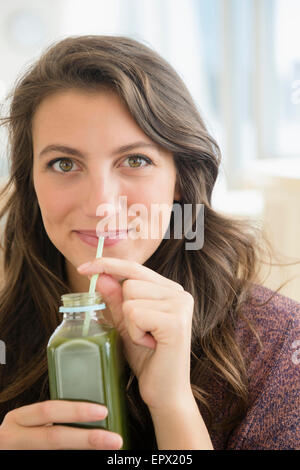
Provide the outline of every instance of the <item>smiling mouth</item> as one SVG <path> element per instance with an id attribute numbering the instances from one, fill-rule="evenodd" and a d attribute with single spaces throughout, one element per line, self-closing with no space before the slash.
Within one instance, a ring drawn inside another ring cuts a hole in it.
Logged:
<path id="1" fill-rule="evenodd" d="M 96 231 L 80 230 L 76 230 L 75 232 L 94 238 L 98 238 L 97 239 L 101 236 L 102 236 L 106 239 L 110 239 L 123 238 L 126 233 L 126 236 L 130 229 L 128 230 L 121 230 L 113 232 L 104 232 L 97 234 Z"/>

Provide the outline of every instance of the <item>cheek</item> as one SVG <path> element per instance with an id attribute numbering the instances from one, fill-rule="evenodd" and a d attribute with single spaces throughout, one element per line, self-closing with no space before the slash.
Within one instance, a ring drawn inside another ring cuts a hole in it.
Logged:
<path id="1" fill-rule="evenodd" d="M 144 235 L 148 237 L 155 244 L 159 244 L 169 226 L 173 202 L 173 193 L 171 193 L 166 184 L 164 189 L 164 186 L 158 187 L 154 186 L 146 190 L 145 189 L 139 193 L 138 201 L 138 205 L 140 205 L 142 210 L 138 211 L 134 210 L 135 215 L 132 217 L 132 221 L 136 218 L 141 218 L 142 220 L 140 228 Z"/>
<path id="2" fill-rule="evenodd" d="M 44 228 L 53 245 L 64 255 L 67 246 L 66 237 L 66 226 L 68 219 L 68 215 L 71 211 L 67 197 L 61 197 L 46 184 L 45 185 L 39 184 L 36 188 L 36 192 L 43 222 Z"/>
<path id="3" fill-rule="evenodd" d="M 45 227 L 47 230 L 47 226 L 61 222 L 68 212 L 70 208 L 70 203 L 65 191 L 64 190 L 63 195 L 58 191 L 53 189 L 53 187 L 46 180 L 41 178 L 35 182 L 35 190 Z"/>

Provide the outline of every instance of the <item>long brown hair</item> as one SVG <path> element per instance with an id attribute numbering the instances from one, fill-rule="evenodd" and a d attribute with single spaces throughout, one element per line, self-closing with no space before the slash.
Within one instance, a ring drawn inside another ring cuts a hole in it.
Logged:
<path id="1" fill-rule="evenodd" d="M 127 37 L 91 35 L 67 38 L 53 45 L 20 77 L 10 95 L 11 101 L 8 116 L 1 121 L 9 130 L 10 177 L 0 195 L 4 200 L 0 220 L 6 217 L 3 239 L 3 282 L 0 294 L 0 335 L 6 346 L 7 365 L 0 368 L 0 385 L 1 421 L 9 410 L 26 404 L 49 399 L 46 347 L 50 336 L 61 321 L 58 311 L 61 295 L 70 292 L 66 277 L 64 257 L 51 242 L 45 231 L 32 180 L 33 158 L 31 127 L 33 115 L 39 103 L 49 94 L 72 88 L 94 91 L 110 88 L 121 98 L 140 127 L 151 139 L 173 153 L 177 169 L 177 183 L 182 196 L 180 204 L 204 204 L 204 244 L 202 250 L 185 250 L 185 239 L 164 239 L 145 265 L 180 284 L 193 295 L 195 302 L 192 331 L 191 354 L 191 382 L 194 395 L 201 409 L 210 411 L 207 420 L 209 431 L 216 427 L 205 385 L 207 378 L 214 376 L 226 383 L 230 397 L 235 399 L 236 407 L 231 420 L 220 424 L 222 429 L 229 429 L 239 422 L 248 406 L 248 376 L 242 352 L 235 339 L 235 327 L 237 319 L 242 316 L 242 305 L 251 299 L 250 290 L 258 275 L 258 255 L 261 249 L 261 230 L 250 222 L 236 219 L 218 213 L 211 208 L 211 196 L 218 173 L 221 157 L 218 145 L 208 133 L 190 94 L 180 77 L 165 60 L 145 45 Z M 137 381 L 127 365 L 127 396 L 135 447 L 157 448 L 150 415 L 139 394 Z M 173 213 L 170 222 L 172 228 Z"/>

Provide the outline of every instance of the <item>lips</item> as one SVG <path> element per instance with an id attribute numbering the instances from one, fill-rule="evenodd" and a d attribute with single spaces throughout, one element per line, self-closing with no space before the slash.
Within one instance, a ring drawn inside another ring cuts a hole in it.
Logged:
<path id="1" fill-rule="evenodd" d="M 113 246 L 120 243 L 124 240 L 128 238 L 127 233 L 129 232 L 128 231 L 121 231 L 110 233 L 112 232 L 107 232 L 103 233 L 104 237 L 104 247 L 108 247 Z M 95 231 L 88 230 L 83 231 L 74 231 L 82 242 L 94 248 L 98 247 L 99 239 L 97 235 Z"/>
<path id="2" fill-rule="evenodd" d="M 102 236 L 105 238 L 118 238 L 128 232 L 127 228 L 126 230 L 109 231 L 97 233 L 95 230 L 76 230 L 77 233 L 80 233 L 84 235 L 89 235 L 87 236 L 98 238 L 98 236 Z"/>

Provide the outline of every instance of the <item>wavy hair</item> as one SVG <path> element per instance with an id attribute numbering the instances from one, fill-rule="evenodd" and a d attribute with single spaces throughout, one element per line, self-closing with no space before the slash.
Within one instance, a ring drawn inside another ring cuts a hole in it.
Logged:
<path id="1" fill-rule="evenodd" d="M 179 75 L 164 59 L 146 45 L 128 37 L 88 35 L 69 37 L 52 44 L 18 79 L 10 95 L 11 100 L 8 114 L 0 122 L 8 127 L 10 166 L 9 180 L 0 193 L 2 204 L 0 220 L 5 222 L 1 248 L 3 252 L 3 280 L 0 295 L 0 325 L 1 339 L 5 341 L 7 360 L 13 367 L 2 366 L 0 370 L 0 420 L 11 409 L 38 401 L 49 400 L 49 393 L 46 349 L 49 338 L 62 319 L 57 311 L 62 295 L 71 291 L 67 283 L 64 257 L 51 242 L 45 230 L 33 184 L 33 151 L 31 129 L 32 119 L 39 103 L 47 96 L 62 90 L 76 89 L 94 92 L 101 90 L 113 90 L 125 104 L 134 119 L 147 136 L 173 154 L 177 170 L 177 184 L 182 196 L 179 204 L 204 204 L 204 244 L 201 250 L 185 250 L 185 237 L 164 239 L 144 265 L 179 283 L 194 296 L 191 350 L 191 383 L 195 398 L 205 417 L 209 431 L 231 429 L 242 419 L 248 405 L 248 381 L 246 364 L 241 350 L 235 338 L 235 322 L 243 316 L 243 304 L 251 300 L 250 289 L 257 278 L 262 241 L 261 229 L 248 220 L 240 220 L 217 213 L 211 206 L 211 196 L 218 174 L 221 156 L 217 143 L 209 134 L 188 90 Z M 137 380 L 127 364 L 126 377 L 128 381 L 126 393 L 135 448 L 157 448 L 152 421 L 147 407 L 140 397 Z M 221 423 L 216 422 L 206 387 L 207 379 L 213 378 L 226 384 L 229 402 L 233 400 L 236 405 L 233 415 Z M 170 228 L 175 223 L 171 213 Z M 255 334 L 255 330 L 248 321 L 250 330 Z"/>

